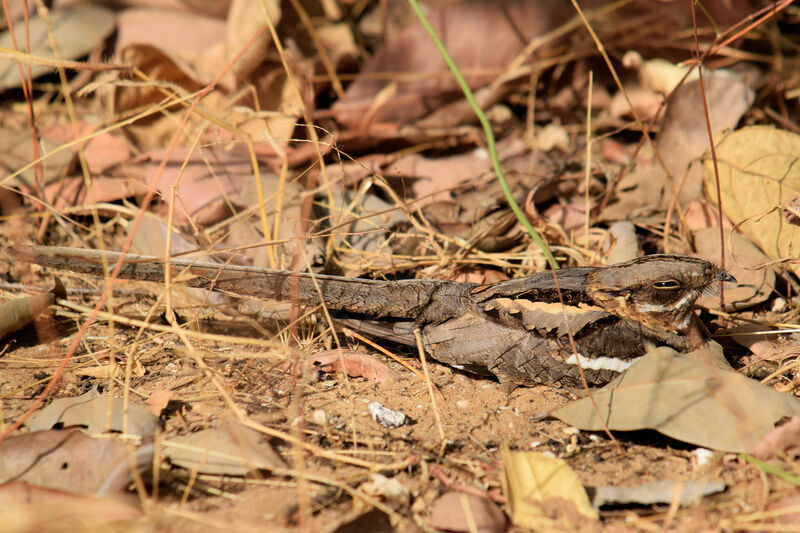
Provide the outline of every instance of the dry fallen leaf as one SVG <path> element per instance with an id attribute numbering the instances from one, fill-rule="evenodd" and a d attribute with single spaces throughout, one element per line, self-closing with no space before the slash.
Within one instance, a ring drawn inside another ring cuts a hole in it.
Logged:
<path id="1" fill-rule="evenodd" d="M 506 528 L 506 517 L 496 504 L 489 500 L 475 495 L 461 492 L 450 491 L 439 497 L 433 504 L 428 526 L 434 529 L 456 532 L 502 533 Z"/>
<path id="2" fill-rule="evenodd" d="M 46 488 L 63 490 L 81 494 L 108 495 L 123 492 L 131 478 L 131 448 L 120 441 L 104 438 L 91 438 L 79 430 L 47 430 L 12 436 L 0 443 L 0 483 L 11 481 L 20 481 Z M 153 447 L 145 445 L 136 451 L 136 462 L 139 467 L 152 465 Z"/>
<path id="3" fill-rule="evenodd" d="M 126 406 L 122 398 L 112 398 L 107 395 L 99 393 L 96 388 L 81 396 L 57 399 L 41 410 L 26 423 L 29 430 L 34 431 L 48 430 L 57 426 L 61 427 L 82 426 L 86 427 L 89 433 L 102 433 L 108 431 L 121 432 L 126 428 L 128 434 L 139 435 L 143 437 L 152 437 L 159 425 L 159 419 L 141 405 L 134 403 L 130 403 Z M 122 427 L 127 416 L 127 428 Z"/>
<path id="4" fill-rule="evenodd" d="M 30 53 L 35 56 L 54 57 L 50 42 L 51 37 L 58 44 L 60 57 L 64 59 L 77 59 L 88 54 L 92 50 L 101 46 L 102 42 L 115 28 L 115 17 L 111 11 L 96 5 L 83 4 L 71 7 L 55 8 L 50 11 L 47 23 L 37 15 L 32 16 L 28 22 L 14 28 L 19 33 L 22 27 L 22 34 L 28 37 L 21 42 L 30 44 Z M 0 90 L 22 86 L 16 61 L 5 60 L 0 63 Z M 31 75 L 35 78 L 51 71 L 52 66 L 30 63 Z M 9 30 L 0 33 L 0 48 L 14 50 Z M 20 37 L 16 36 L 18 47 Z"/>
<path id="5" fill-rule="evenodd" d="M 0 339 L 8 334 L 16 331 L 31 323 L 34 319 L 48 309 L 54 302 L 56 298 L 66 298 L 66 291 L 58 278 L 56 278 L 56 285 L 49 293 L 41 294 L 29 297 L 19 298 L 0 303 Z"/>
<path id="6" fill-rule="evenodd" d="M 708 347 L 688 354 L 681 354 L 667 347 L 653 349 L 637 361 L 623 374 L 601 389 L 593 393 L 602 421 L 598 417 L 590 398 L 584 398 L 555 411 L 553 416 L 573 426 L 586 430 L 601 431 L 606 424 L 609 430 L 626 431 L 652 429 L 676 439 L 711 449 L 733 452 L 752 451 L 760 440 L 771 431 L 776 423 L 783 418 L 800 414 L 800 400 L 790 395 L 773 390 L 730 369 L 717 342 L 710 342 Z"/>
<path id="7" fill-rule="evenodd" d="M 118 498 L 86 496 L 54 489 L 38 487 L 24 482 L 16 481 L 0 485 L 0 523 L 5 531 L 23 532 L 58 531 L 136 531 L 144 514 L 141 510 Z"/>
<path id="8" fill-rule="evenodd" d="M 769 461 L 774 459 L 779 456 L 783 457 L 787 456 L 792 459 L 800 455 L 800 416 L 793 416 L 788 420 L 776 427 L 766 435 L 756 446 L 752 451 L 752 455 L 757 458 L 764 461 Z"/>
<path id="9" fill-rule="evenodd" d="M 686 83 L 676 90 L 667 107 L 662 128 L 658 138 L 658 150 L 672 176 L 677 180 L 686 170 L 692 160 L 701 157 L 709 147 L 708 128 L 702 114 L 697 112 L 704 107 L 699 81 Z M 721 74 L 710 75 L 706 72 L 704 88 L 711 118 L 711 131 L 716 134 L 725 129 L 734 128 L 754 100 L 754 91 L 737 78 Z M 696 191 L 699 200 L 700 192 L 698 180 Z M 683 201 L 690 200 L 686 196 L 682 196 Z"/>
<path id="10" fill-rule="evenodd" d="M 337 121 L 355 127 L 364 126 L 365 116 L 377 122 L 407 123 L 438 108 L 451 98 L 457 83 L 449 76 L 443 78 L 438 74 L 447 70 L 444 61 L 421 23 L 414 21 L 388 41 L 361 70 L 358 78 L 347 89 L 344 97 L 333 106 Z M 459 68 L 467 74 L 467 81 L 474 88 L 490 82 L 509 65 L 531 40 L 553 29 L 572 14 L 566 4 L 535 1 L 500 3 L 472 1 L 439 4 L 430 11 L 428 17 Z M 410 79 L 388 79 L 374 75 L 381 72 L 402 73 L 415 73 Z M 492 35 L 492 45 L 475 47 L 475 35 Z M 373 108 L 378 96 L 388 88 L 391 96 L 380 102 L 379 108 Z M 536 48 L 536 55 L 551 47 L 551 40 Z"/>
<path id="11" fill-rule="evenodd" d="M 160 416 L 162 412 L 167 406 L 172 396 L 172 391 L 167 389 L 154 392 L 144 401 L 144 407 L 156 416 Z"/>
<path id="12" fill-rule="evenodd" d="M 286 464 L 267 441 L 267 437 L 256 431 L 246 427 L 234 420 L 222 420 L 219 425 L 187 435 L 174 437 L 164 442 L 165 448 L 163 455 L 173 464 L 187 469 L 209 474 L 243 476 L 252 470 L 261 469 L 286 468 Z"/>
<path id="13" fill-rule="evenodd" d="M 547 531 L 557 529 L 569 530 L 588 520 L 597 520 L 598 516 L 591 504 L 584 488 L 574 471 L 572 471 L 565 461 L 535 452 L 513 452 L 503 449 L 503 472 L 502 476 L 503 490 L 512 522 L 516 525 L 538 531 Z"/>
<path id="14" fill-rule="evenodd" d="M 739 225 L 739 229 L 769 257 L 774 260 L 796 259 L 800 250 L 800 227 L 788 223 L 781 214 L 781 207 L 789 204 L 794 197 L 800 194 L 800 167 L 796 163 L 797 155 L 800 151 L 800 135 L 766 126 L 750 126 L 729 134 L 718 142 L 716 152 L 718 163 L 723 212 L 732 220 Z M 712 203 L 717 204 L 715 171 L 709 154 L 704 160 L 705 173 L 704 178 L 706 196 Z M 800 264 L 790 261 L 786 267 L 800 275 Z"/>
<path id="15" fill-rule="evenodd" d="M 780 361 L 786 358 L 793 358 L 800 354 L 800 339 L 793 336 L 779 336 L 780 331 L 765 325 L 753 324 L 743 324 L 726 330 L 726 333 L 732 337 L 734 341 L 750 350 L 755 355 L 764 361 Z"/>
<path id="16" fill-rule="evenodd" d="M 754 306 L 767 300 L 773 292 L 775 283 L 775 273 L 768 267 L 761 266 L 768 262 L 768 258 L 751 242 L 740 233 L 723 229 L 725 254 L 725 269 L 736 279 L 736 283 L 726 283 L 724 289 L 725 311 L 735 311 Z M 709 226 L 694 233 L 696 253 L 692 255 L 719 265 L 721 253 L 720 234 L 719 228 Z M 720 309 L 720 294 L 703 294 L 698 302 L 700 306 L 715 309 Z M 719 286 L 711 288 L 716 290 Z"/>
<path id="17" fill-rule="evenodd" d="M 310 358 L 303 360 L 300 368 L 295 365 L 291 365 L 290 370 L 297 374 L 314 370 L 325 372 L 342 372 L 351 377 L 363 377 L 375 382 L 381 382 L 398 379 L 398 374 L 384 363 L 378 360 L 374 356 L 353 350 L 341 349 L 322 352 Z"/>

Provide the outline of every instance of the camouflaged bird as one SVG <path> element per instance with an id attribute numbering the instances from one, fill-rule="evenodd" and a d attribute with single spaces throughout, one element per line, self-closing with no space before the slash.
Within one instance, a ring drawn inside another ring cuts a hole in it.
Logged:
<path id="1" fill-rule="evenodd" d="M 683 352 L 693 347 L 700 332 L 693 310 L 696 299 L 716 281 L 735 281 L 730 274 L 701 259 L 676 255 L 652 255 L 610 266 L 569 268 L 486 285 L 442 280 L 371 280 L 180 260 L 170 261 L 175 279 L 190 286 L 265 299 L 290 300 L 307 305 L 325 304 L 347 326 L 402 344 L 415 346 L 414 330 L 418 328 L 427 353 L 440 362 L 471 371 L 494 374 L 504 385 L 560 384 L 580 387 L 579 364 L 589 385 L 600 385 L 615 377 L 652 346 L 666 345 Z M 15 247 L 11 253 L 19 260 L 84 273 L 104 275 L 100 251 L 50 247 Z M 118 277 L 158 282 L 164 281 L 164 262 L 156 258 L 127 254 Z M 120 254 L 106 253 L 107 264 L 114 265 Z"/>

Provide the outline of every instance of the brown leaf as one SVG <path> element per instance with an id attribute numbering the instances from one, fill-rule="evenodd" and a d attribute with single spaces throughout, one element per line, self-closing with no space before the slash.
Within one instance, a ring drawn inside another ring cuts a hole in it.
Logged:
<path id="1" fill-rule="evenodd" d="M 347 89 L 344 97 L 333 106 L 337 120 L 352 127 L 363 126 L 365 116 L 371 117 L 374 122 L 389 122 L 406 123 L 440 107 L 457 87 L 452 77 L 438 75 L 448 69 L 423 26 L 417 20 L 385 44 L 363 68 L 358 78 Z M 474 88 L 490 82 L 507 67 L 532 39 L 554 28 L 571 14 L 566 4 L 528 0 L 508 3 L 469 1 L 441 4 L 427 15 L 458 67 L 467 74 L 467 82 Z M 379 72 L 408 72 L 426 76 L 405 80 L 389 80 L 373 75 Z M 392 96 L 377 109 L 372 109 L 378 95 L 393 85 Z M 492 35 L 492 46 L 475 46 L 476 35 Z M 537 53 L 549 47 L 549 43 L 537 49 Z M 483 70 L 486 74 L 468 74 Z"/>
<path id="2" fill-rule="evenodd" d="M 110 167 L 128 160 L 131 155 L 126 143 L 119 139 L 116 135 L 109 132 L 101 132 L 91 137 L 83 146 L 76 144 L 71 147 L 73 152 L 77 152 L 79 148 L 83 148 L 83 155 L 91 173 L 98 174 Z M 70 124 L 55 124 L 42 129 L 41 134 L 59 144 L 67 144 L 93 133 L 98 127 L 85 121 L 78 121 Z M 105 201 L 97 199 L 93 201 Z"/>
<path id="3" fill-rule="evenodd" d="M 591 505 L 586 492 L 577 475 L 564 460 L 552 457 L 536 452 L 511 452 L 507 448 L 503 450 L 503 469 L 502 476 L 503 492 L 506 497 L 509 513 L 513 523 L 524 528 L 534 530 L 573 530 L 577 524 L 584 523 L 587 519 L 597 521 L 598 515 Z"/>
<path id="4" fill-rule="evenodd" d="M 6 529 L 10 525 L 25 525 L 20 529 L 13 528 L 14 531 L 119 531 L 123 530 L 137 531 L 137 526 L 144 513 L 139 509 L 120 499 L 85 496 L 59 490 L 39 487 L 23 482 L 16 481 L 0 485 L 0 521 Z"/>
<path id="5" fill-rule="evenodd" d="M 16 331 L 31 323 L 35 318 L 47 310 L 54 302 L 56 298 L 66 298 L 66 293 L 64 287 L 58 279 L 56 279 L 56 286 L 51 292 L 34 296 L 19 298 L 0 303 L 0 339 L 8 334 Z"/>
<path id="6" fill-rule="evenodd" d="M 800 494 L 795 493 L 768 504 L 765 509 L 765 516 L 773 516 L 776 518 L 766 519 L 761 524 L 770 524 L 775 523 L 783 526 L 782 530 L 792 529 L 797 528 L 800 523 Z M 766 526 L 765 529 L 770 529 Z"/>
<path id="7" fill-rule="evenodd" d="M 742 234 L 723 229 L 725 253 L 725 269 L 738 280 L 735 284 L 726 283 L 724 289 L 725 311 L 733 311 L 743 309 L 763 302 L 768 299 L 774 290 L 775 274 L 771 268 L 763 266 L 770 260 Z M 721 256 L 720 233 L 719 228 L 709 227 L 695 231 L 695 248 L 697 252 L 694 256 L 718 264 Z M 720 309 L 720 294 L 702 296 L 699 301 L 699 306 Z"/>
<path id="8" fill-rule="evenodd" d="M 113 202 L 133 197 L 144 192 L 146 188 L 136 182 L 128 179 L 97 177 L 91 179 L 88 191 L 82 176 L 72 176 L 47 185 L 44 191 L 46 198 L 57 208 L 66 208 L 84 206 L 86 209 L 73 209 L 70 213 L 87 215 L 92 213 L 91 204 L 102 202 Z M 105 210 L 101 209 L 97 211 L 102 214 Z"/>
<path id="9" fill-rule="evenodd" d="M 784 393 L 779 392 L 737 373 L 729 368 L 718 344 L 711 342 L 707 348 L 687 354 L 680 354 L 667 347 L 653 349 L 637 361 L 623 374 L 593 394 L 603 421 L 599 420 L 590 399 L 584 398 L 557 410 L 552 416 L 581 429 L 599 431 L 607 424 L 608 429 L 626 431 L 653 429 L 673 438 L 712 449 L 733 452 L 751 451 L 779 420 L 787 416 L 800 415 L 800 400 Z"/>
<path id="10" fill-rule="evenodd" d="M 683 85 L 675 91 L 666 109 L 663 126 L 658 138 L 658 150 L 670 173 L 677 181 L 687 169 L 691 161 L 700 157 L 709 148 L 708 128 L 702 114 L 697 111 L 703 109 L 703 104 L 699 81 L 694 81 Z M 737 78 L 720 74 L 712 74 L 704 72 L 705 93 L 711 119 L 711 131 L 717 134 L 725 129 L 734 128 L 754 100 L 754 91 Z M 698 171 L 693 178 L 688 178 L 681 195 L 682 202 L 700 199 L 702 194 L 700 173 Z"/>
<path id="11" fill-rule="evenodd" d="M 156 175 L 162 159 L 167 153 L 162 149 L 149 153 L 151 161 L 148 167 L 147 178 L 148 186 L 158 177 L 157 189 L 165 200 L 171 197 L 173 187 L 177 185 L 177 196 L 174 223 L 180 225 L 191 219 L 197 224 L 211 224 L 230 215 L 229 203 L 237 199 L 247 180 L 253 180 L 253 171 L 249 158 L 235 155 L 220 149 L 210 149 L 190 152 L 183 150 L 174 150 L 170 155 L 166 169 L 160 176 Z"/>
<path id="12" fill-rule="evenodd" d="M 103 438 L 91 438 L 79 430 L 48 430 L 13 436 L 0 443 L 0 482 L 20 481 L 52 489 L 66 490 L 73 493 L 103 495 L 123 492 L 131 478 L 131 452 L 128 446 L 119 441 Z M 139 466 L 152 465 L 152 446 L 144 446 L 136 453 L 136 461 Z"/>
<path id="13" fill-rule="evenodd" d="M 163 390 L 152 393 L 144 402 L 144 407 L 156 416 L 160 416 L 162 412 L 167 406 L 172 396 L 172 391 L 168 390 Z"/>
<path id="14" fill-rule="evenodd" d="M 30 18 L 29 23 L 14 27 L 17 33 L 22 28 L 31 47 L 30 53 L 35 56 L 53 57 L 50 38 L 58 44 L 60 59 L 78 59 L 101 45 L 103 41 L 115 28 L 115 18 L 112 12 L 100 6 L 85 4 L 71 7 L 57 8 L 50 10 L 47 23 L 40 17 L 36 15 Z M 0 63 L 0 89 L 20 87 L 21 83 L 17 62 L 7 60 Z M 30 63 L 30 67 L 33 79 L 51 71 L 52 66 Z M 7 49 L 14 49 L 9 31 L 4 31 L 0 37 L 0 47 Z M 21 37 L 17 36 L 18 45 Z"/>
<path id="15" fill-rule="evenodd" d="M 455 532 L 465 532 L 476 531 L 482 533 L 499 533 L 505 530 L 507 521 L 505 515 L 496 504 L 489 500 L 475 495 L 451 491 L 444 494 L 433 503 L 431 517 L 428 522 L 428 526 L 434 529 Z"/>
<path id="16" fill-rule="evenodd" d="M 371 355 L 351 350 L 342 349 L 323 352 L 302 361 L 302 372 L 308 372 L 315 369 L 324 372 L 334 372 L 345 373 L 351 377 L 363 377 L 372 381 L 379 382 L 398 379 L 398 374 L 386 365 Z M 291 371 L 299 375 L 300 371 L 296 366 Z"/>
<path id="17" fill-rule="evenodd" d="M 219 425 L 184 436 L 175 437 L 166 441 L 164 455 L 172 464 L 203 473 L 242 476 L 253 470 L 259 469 L 286 468 L 284 461 L 273 449 L 263 434 L 242 425 L 236 420 L 222 420 Z"/>
<path id="18" fill-rule="evenodd" d="M 800 168 L 796 163 L 796 157 L 800 150 L 800 135 L 764 126 L 749 126 L 726 136 L 718 142 L 717 151 L 723 212 L 739 225 L 739 229 L 771 259 L 776 260 L 795 259 L 800 248 L 800 227 L 788 224 L 780 211 L 780 207 L 786 205 L 800 193 Z M 706 197 L 713 203 L 717 205 L 716 182 L 714 170 L 710 155 L 704 158 L 704 180 Z M 800 275 L 800 264 L 790 262 L 786 266 L 795 273 Z"/>
<path id="19" fill-rule="evenodd" d="M 233 66 L 233 71 L 238 79 L 243 80 L 269 56 L 273 43 L 269 33 L 261 31 L 267 23 L 267 18 L 274 26 L 278 26 L 282 13 L 279 1 L 273 0 L 262 2 L 253 2 L 249 0 L 232 0 L 227 19 L 225 41 L 228 60 L 234 59 L 237 55 L 242 54 Z M 245 46 L 259 30 L 261 36 L 245 50 Z"/>
<path id="20" fill-rule="evenodd" d="M 147 437 L 152 437 L 159 425 L 159 421 L 153 414 L 139 404 L 129 403 L 126 407 L 122 398 L 111 398 L 107 395 L 98 393 L 96 388 L 79 397 L 62 398 L 55 400 L 32 417 L 25 425 L 32 431 L 48 430 L 58 425 L 62 427 L 85 426 L 89 433 L 102 433 L 108 431 L 120 432 L 124 430 L 124 419 L 127 415 L 127 433 Z"/>
<path id="21" fill-rule="evenodd" d="M 718 210 L 704 200 L 696 200 L 691 202 L 686 206 L 685 219 L 686 229 L 692 232 L 698 231 L 704 228 L 713 227 L 718 228 L 719 223 Z M 728 229 L 733 229 L 733 224 L 728 217 L 723 214 L 722 221 L 723 228 Z"/>
<path id="22" fill-rule="evenodd" d="M 29 129 L 20 129 L 12 127 L 0 127 L 0 166 L 6 174 L 14 173 L 18 170 L 29 165 L 33 157 L 32 139 Z M 66 173 L 74 155 L 71 150 L 65 150 L 55 151 L 60 147 L 60 143 L 43 135 L 39 141 L 41 145 L 40 151 L 49 155 L 41 162 L 43 173 L 42 179 L 45 183 L 49 183 L 61 177 Z M 32 165 L 11 182 L 21 185 L 27 192 L 36 190 Z"/>
<path id="23" fill-rule="evenodd" d="M 787 454 L 791 460 L 800 454 L 800 416 L 793 416 L 787 421 L 777 426 L 766 435 L 762 439 L 753 450 L 752 455 L 757 458 L 764 461 L 769 461 L 780 455 Z"/>
<path id="24" fill-rule="evenodd" d="M 747 348 L 755 355 L 763 360 L 774 361 L 779 361 L 788 357 L 793 357 L 800 354 L 800 342 L 791 338 L 783 340 L 778 334 L 779 332 L 770 333 L 771 327 L 754 324 L 743 324 L 725 331 L 738 343 Z"/>

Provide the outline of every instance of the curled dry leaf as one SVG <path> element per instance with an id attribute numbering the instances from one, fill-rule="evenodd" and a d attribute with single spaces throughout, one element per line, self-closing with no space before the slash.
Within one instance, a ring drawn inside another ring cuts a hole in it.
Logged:
<path id="1" fill-rule="evenodd" d="M 450 491 L 438 498 L 433 504 L 428 526 L 434 529 L 455 532 L 461 532 L 500 533 L 505 531 L 507 519 L 505 515 L 496 504 L 489 500 L 475 495 L 461 492 Z"/>
<path id="2" fill-rule="evenodd" d="M 374 356 L 352 350 L 342 349 L 322 352 L 310 358 L 303 360 L 299 368 L 296 364 L 289 366 L 288 370 L 296 374 L 305 373 L 315 370 L 326 372 L 346 373 L 349 377 L 363 377 L 372 381 L 379 382 L 390 380 L 395 380 L 400 376 L 385 364 L 378 360 Z"/>
<path id="3" fill-rule="evenodd" d="M 574 471 L 562 460 L 535 452 L 514 452 L 504 449 L 502 478 L 503 490 L 512 522 L 517 525 L 539 531 L 544 531 L 558 529 L 573 530 L 587 519 L 596 521 L 599 517 L 589 501 L 586 491 Z"/>
<path id="4" fill-rule="evenodd" d="M 772 260 L 789 260 L 797 258 L 800 247 L 800 228 L 787 222 L 781 212 L 781 207 L 789 204 L 800 192 L 800 167 L 796 163 L 797 155 L 800 151 L 800 135 L 766 126 L 750 126 L 727 135 L 718 142 L 716 152 L 718 161 L 722 210 L 729 218 L 739 225 L 739 229 Z M 712 160 L 709 154 L 704 160 L 704 180 L 706 197 L 714 204 L 719 205 L 716 192 L 716 179 Z M 800 265 L 796 261 L 786 264 L 795 274 L 800 274 Z"/>
<path id="5" fill-rule="evenodd" d="M 0 306 L 0 339 L 8 334 L 16 331 L 31 323 L 34 319 L 48 309 L 54 302 L 56 298 L 66 298 L 66 292 L 60 281 L 56 277 L 56 286 L 48 293 L 29 297 L 19 298 L 4 302 Z"/>
<path id="6" fill-rule="evenodd" d="M 24 482 L 50 489 L 66 490 L 73 493 L 103 495 L 123 492 L 131 478 L 131 449 L 120 441 L 103 438 L 92 438 L 77 430 L 51 430 L 34 432 L 10 437 L 0 443 L 0 484 L 11 480 Z M 137 466 L 144 467 L 152 464 L 153 447 L 146 444 L 135 453 Z"/>
<path id="7" fill-rule="evenodd" d="M 626 431 L 652 429 L 673 438 L 715 450 L 734 452 L 749 452 L 772 430 L 777 422 L 786 417 L 800 415 L 800 400 L 790 395 L 776 391 L 734 371 L 727 365 L 720 346 L 711 341 L 707 347 L 687 354 L 681 354 L 667 347 L 653 349 L 639 359 L 623 374 L 593 394 L 601 419 L 589 398 L 584 398 L 555 411 L 552 416 L 581 429 L 599 431 L 607 425 L 610 430 Z"/>
<path id="8" fill-rule="evenodd" d="M 58 427 L 84 426 L 89 433 L 102 433 L 107 431 L 120 432 L 125 431 L 129 434 L 139 435 L 143 437 L 152 437 L 159 426 L 159 419 L 141 405 L 129 402 L 127 406 L 122 398 L 113 398 L 98 392 L 96 388 L 78 397 L 63 398 L 55 400 L 32 417 L 25 425 L 32 431 L 40 431 Z M 127 427 L 123 426 L 127 413 Z"/>

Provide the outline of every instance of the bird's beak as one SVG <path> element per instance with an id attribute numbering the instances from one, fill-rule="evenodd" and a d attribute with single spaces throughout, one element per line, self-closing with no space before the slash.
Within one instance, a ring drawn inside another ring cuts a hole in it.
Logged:
<path id="1" fill-rule="evenodd" d="M 724 270 L 720 270 L 712 277 L 713 281 L 719 281 L 737 283 L 737 280 L 730 274 Z"/>

